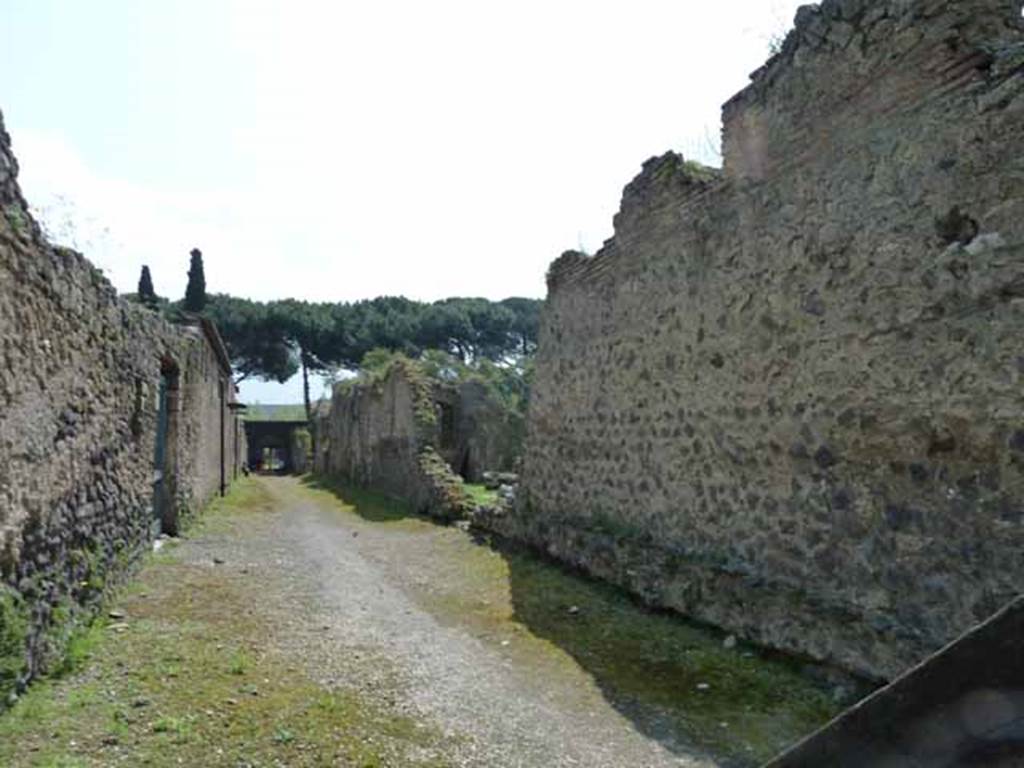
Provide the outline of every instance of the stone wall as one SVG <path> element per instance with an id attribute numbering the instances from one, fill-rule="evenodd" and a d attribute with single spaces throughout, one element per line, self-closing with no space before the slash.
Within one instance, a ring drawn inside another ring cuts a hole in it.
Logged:
<path id="1" fill-rule="evenodd" d="M 177 358 L 180 366 L 180 397 L 176 411 L 179 427 L 175 440 L 176 466 L 174 470 L 177 486 L 174 505 L 170 505 L 163 517 L 163 529 L 175 534 L 181 526 L 178 516 L 195 514 L 219 490 L 237 478 L 247 455 L 245 432 L 240 418 L 232 411 L 230 404 L 237 402 L 237 393 L 232 379 L 229 357 L 214 325 L 205 319 L 197 319 L 192 322 L 164 327 L 180 351 Z"/>
<path id="2" fill-rule="evenodd" d="M 300 428 L 292 431 L 289 440 L 289 449 L 293 464 L 292 468 L 295 473 L 299 474 L 303 474 L 310 471 L 311 438 L 308 429 L 304 428 Z"/>
<path id="3" fill-rule="evenodd" d="M 471 504 L 462 487 L 462 482 L 441 455 L 443 414 L 434 384 L 411 361 L 397 361 L 384 374 L 367 382 L 339 384 L 334 390 L 329 411 L 319 413 L 314 424 L 317 450 L 315 470 L 408 502 L 415 511 L 444 519 L 463 517 L 471 510 Z"/>
<path id="4" fill-rule="evenodd" d="M 68 632 L 128 566 L 158 530 L 177 531 L 183 516 L 195 511 L 238 472 L 237 425 L 228 405 L 235 397 L 226 355 L 213 327 L 197 320 L 183 326 L 171 325 L 146 308 L 119 300 L 109 282 L 80 254 L 45 243 L 18 190 L 9 137 L 0 125 L 0 443 L 0 699 L 60 656 Z M 158 434 L 164 436 L 159 465 L 156 459 Z"/>
<path id="5" fill-rule="evenodd" d="M 781 50 L 724 109 L 724 172 L 701 168 L 672 154 L 650 160 L 624 193 L 613 236 L 593 258 L 567 252 L 550 267 L 518 510 L 505 523 L 507 532 L 663 605 L 732 630 L 756 642 L 814 657 L 877 678 L 890 678 L 1013 598 L 1024 584 L 1024 349 L 1024 42 L 1020 0 L 833 0 L 802 8 Z"/>
<path id="6" fill-rule="evenodd" d="M 522 452 L 525 428 L 521 415 L 504 407 L 494 399 L 483 382 L 470 379 L 436 393 L 434 398 L 444 401 L 448 420 L 441 437 L 441 455 L 467 482 L 481 483 L 485 472 L 508 472 L 513 470 Z"/>

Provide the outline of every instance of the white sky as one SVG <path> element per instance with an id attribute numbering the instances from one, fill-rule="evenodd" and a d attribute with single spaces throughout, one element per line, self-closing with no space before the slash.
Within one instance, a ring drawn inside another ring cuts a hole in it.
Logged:
<path id="1" fill-rule="evenodd" d="M 19 159 L 23 191 L 59 238 L 83 251 L 124 292 L 134 291 L 142 263 L 149 264 L 158 294 L 181 297 L 191 247 L 203 249 L 208 290 L 262 299 L 351 300 L 389 294 L 428 300 L 457 295 L 543 297 L 546 266 L 566 248 L 597 249 L 610 232 L 622 189 L 649 156 L 673 149 L 706 162 L 716 158 L 721 106 L 768 56 L 769 40 L 787 31 L 798 3 L 790 0 L 518 2 L 283 2 L 179 0 L 175 2 L 0 0 L 0 104 Z M 298 401 L 301 391 L 292 384 L 245 386 L 242 396 L 264 402 Z"/>

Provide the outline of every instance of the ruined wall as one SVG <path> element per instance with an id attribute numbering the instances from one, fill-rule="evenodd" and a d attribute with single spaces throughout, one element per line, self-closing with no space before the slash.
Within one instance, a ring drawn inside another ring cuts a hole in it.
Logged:
<path id="1" fill-rule="evenodd" d="M 445 455 L 446 460 L 468 483 L 482 483 L 484 472 L 507 472 L 513 470 L 522 452 L 525 426 L 520 415 L 502 407 L 489 393 L 485 384 L 479 381 L 470 380 L 460 383 L 455 389 L 452 397 L 453 419 L 450 455 Z"/>
<path id="2" fill-rule="evenodd" d="M 401 361 L 392 364 L 387 373 L 370 382 L 338 385 L 335 389 L 329 410 L 319 415 L 315 423 L 317 452 L 315 470 L 408 502 L 418 512 L 442 518 L 462 517 L 469 512 L 471 505 L 462 488 L 462 483 L 439 453 L 441 442 L 441 416 L 433 385 L 412 362 Z"/>
<path id="3" fill-rule="evenodd" d="M 652 603 L 673 607 L 768 645 L 810 655 L 876 677 L 891 677 L 1014 597 L 1024 583 L 1024 351 L 1024 43 L 1020 2 L 987 0 L 832 1 L 802 9 L 782 49 L 724 109 L 724 173 L 709 172 L 671 155 L 649 161 L 625 190 L 613 237 L 592 259 L 570 252 L 552 264 L 541 333 L 519 507 L 506 531 L 633 590 Z"/>
<path id="4" fill-rule="evenodd" d="M 289 449 L 293 464 L 292 468 L 295 473 L 300 474 L 304 474 L 310 470 L 311 437 L 308 429 L 300 428 L 292 431 L 289 440 Z"/>
<path id="5" fill-rule="evenodd" d="M 525 428 L 524 419 L 518 414 L 504 407 L 493 398 L 484 382 L 470 378 L 459 383 L 434 381 L 433 398 L 439 409 L 439 436 L 438 453 L 467 482 L 480 483 L 486 471 L 511 471 L 522 451 Z"/>
<path id="6" fill-rule="evenodd" d="M 151 311 L 117 299 L 114 289 L 88 261 L 74 252 L 46 244 L 27 210 L 16 183 L 16 167 L 7 135 L 0 126 L 0 434 L 0 699 L 59 655 L 75 616 L 98 601 L 108 582 L 120 575 L 158 529 L 177 529 L 180 515 L 194 511 L 220 488 L 222 424 L 229 447 L 235 421 L 225 405 L 235 396 L 223 354 L 209 328 L 172 326 Z M 170 497 L 159 521 L 153 499 L 161 371 L 174 373 L 169 406 L 165 468 L 173 470 L 163 478 Z M 231 447 L 224 455 L 226 480 L 235 473 Z"/>

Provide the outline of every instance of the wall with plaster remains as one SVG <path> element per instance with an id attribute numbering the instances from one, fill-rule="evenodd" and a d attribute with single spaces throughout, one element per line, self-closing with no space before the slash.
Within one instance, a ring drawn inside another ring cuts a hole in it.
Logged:
<path id="1" fill-rule="evenodd" d="M 825 660 L 874 677 L 890 678 L 1000 607 L 1024 586 L 1024 159 L 1024 38 L 1020 0 L 831 0 L 803 8 L 781 51 L 724 108 L 724 172 L 701 169 L 672 154 L 652 159 L 625 189 L 613 236 L 593 258 L 568 252 L 550 266 L 519 507 L 505 531 L 643 596 L 761 643 Z"/>
<path id="2" fill-rule="evenodd" d="M 0 699 L 59 656 L 75 616 L 97 603 L 107 584 L 122 574 L 157 531 L 177 531 L 183 516 L 193 513 L 236 474 L 245 441 L 228 406 L 235 396 L 226 354 L 213 326 L 195 320 L 183 326 L 171 325 L 150 310 L 118 299 L 111 284 L 81 254 L 47 244 L 27 209 L 16 182 L 17 165 L 10 149 L 10 140 L 0 122 L 0 576 Z M 163 462 L 156 466 L 162 375 L 165 380 L 167 410 Z M 167 492 L 162 509 L 154 502 L 158 486 Z"/>

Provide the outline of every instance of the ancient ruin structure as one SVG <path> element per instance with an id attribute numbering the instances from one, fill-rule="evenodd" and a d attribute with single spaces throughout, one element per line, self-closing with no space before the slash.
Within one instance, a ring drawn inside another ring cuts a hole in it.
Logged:
<path id="1" fill-rule="evenodd" d="M 1024 193 L 1024 39 L 1020 0 L 830 0 L 802 9 L 781 51 L 724 108 L 724 170 L 713 172 L 670 154 L 650 160 L 625 190 L 613 237 L 593 258 L 568 252 L 550 266 L 519 507 L 506 523 L 507 532 L 645 597 L 765 644 L 841 665 L 874 678 L 890 678 L 1007 603 L 1024 585 Z"/>
<path id="2" fill-rule="evenodd" d="M 231 407 L 236 399 L 228 357 L 213 325 L 198 318 L 173 326 L 151 310 L 118 299 L 111 284 L 80 254 L 46 243 L 20 194 L 8 135 L 0 124 L 0 533 L 0 699 L 59 656 L 76 616 L 97 602 L 107 584 L 121 575 L 156 532 L 176 533 L 184 516 L 192 513 L 234 478 L 245 456 L 245 437 Z"/>
<path id="3" fill-rule="evenodd" d="M 454 471 L 467 482 L 481 483 L 485 472 L 508 472 L 513 470 L 521 453 L 523 440 L 522 427 L 511 413 L 494 400 L 483 382 L 470 379 L 457 384 L 433 385 L 433 396 L 440 422 L 438 452 Z"/>
<path id="4" fill-rule="evenodd" d="M 499 410 L 480 387 L 471 381 L 458 386 L 447 386 L 426 377 L 414 362 L 400 361 L 392 364 L 386 373 L 371 381 L 336 386 L 329 409 L 320 412 L 314 427 L 317 439 L 316 470 L 406 501 L 418 512 L 444 519 L 464 517 L 474 506 L 462 488 L 462 480 L 476 480 L 484 471 L 506 469 L 514 462 L 516 437 Z M 452 468 L 462 468 L 470 475 L 462 478 Z"/>

